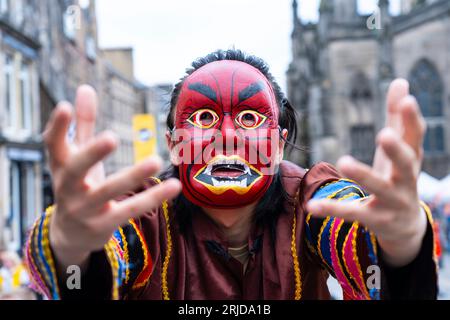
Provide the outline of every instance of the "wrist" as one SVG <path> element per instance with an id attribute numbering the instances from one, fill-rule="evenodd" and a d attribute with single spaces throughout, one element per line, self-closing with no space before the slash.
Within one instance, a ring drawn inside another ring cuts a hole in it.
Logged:
<path id="1" fill-rule="evenodd" d="M 57 218 L 57 214 L 52 214 L 50 221 L 49 230 L 49 240 L 50 246 L 59 266 L 65 269 L 66 268 L 71 265 L 76 265 L 81 267 L 85 265 L 88 260 L 90 255 L 90 251 L 89 249 L 77 247 L 75 243 L 66 237 L 69 232 L 64 231 L 58 224 Z"/>
<path id="2" fill-rule="evenodd" d="M 418 255 L 421 249 L 426 232 L 428 223 L 427 214 L 421 205 L 420 208 L 420 212 L 417 216 L 416 220 L 413 224 L 411 231 L 405 232 L 401 238 L 390 239 L 378 238 L 378 243 L 383 253 L 383 258 L 388 265 L 394 267 L 402 267 L 407 265 L 413 261 Z"/>

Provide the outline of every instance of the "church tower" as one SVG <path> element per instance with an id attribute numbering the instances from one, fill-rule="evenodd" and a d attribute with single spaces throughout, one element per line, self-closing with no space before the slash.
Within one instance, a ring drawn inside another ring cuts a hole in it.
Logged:
<path id="1" fill-rule="evenodd" d="M 308 144 L 307 118 L 308 90 L 310 84 L 311 66 L 310 56 L 311 54 L 305 36 L 307 32 L 307 26 L 304 26 L 298 14 L 298 0 L 293 0 L 292 4 L 293 16 L 293 31 L 291 35 L 292 43 L 292 52 L 293 60 L 289 66 L 287 73 L 287 84 L 289 96 L 288 98 L 290 102 L 296 109 L 298 116 L 298 127 L 297 144 L 304 146 Z M 309 165 L 309 157 L 308 153 L 298 151 L 294 149 L 289 154 L 290 160 L 295 162 L 305 167 Z"/>

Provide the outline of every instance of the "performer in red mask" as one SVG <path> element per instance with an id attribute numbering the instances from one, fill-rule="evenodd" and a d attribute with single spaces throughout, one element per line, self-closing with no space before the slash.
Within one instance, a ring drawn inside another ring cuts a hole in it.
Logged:
<path id="1" fill-rule="evenodd" d="M 182 142 L 184 151 L 191 146 L 191 158 L 185 154 L 179 167 L 181 181 L 184 187 L 183 192 L 188 199 L 196 205 L 217 208 L 238 208 L 253 203 L 263 196 L 272 182 L 277 158 L 272 156 L 279 152 L 278 107 L 274 93 L 269 82 L 259 70 L 243 62 L 237 61 L 217 61 L 204 66 L 196 71 L 185 80 L 181 89 L 176 107 L 175 127 L 189 133 Z M 275 141 L 273 147 L 271 141 Z"/>
<path id="2" fill-rule="evenodd" d="M 49 298 L 182 299 L 330 299 L 326 283 L 328 275 L 334 276 L 342 287 L 345 299 L 436 298 L 437 286 L 433 236 L 430 211 L 419 202 L 415 185 L 421 162 L 424 125 L 416 100 L 408 94 L 408 83 L 402 79 L 394 81 L 388 94 L 388 119 L 386 127 L 379 135 L 374 167 L 370 167 L 348 157 L 339 162 L 340 173 L 329 164 L 319 163 L 307 171 L 283 159 L 285 144 L 295 146 L 297 120 L 294 111 L 262 60 L 235 50 L 216 52 L 195 61 L 185 77 L 174 87 L 167 122 L 167 139 L 171 154 L 171 166 L 158 178 L 145 178 L 159 170 L 158 160 L 152 159 L 105 178 L 98 163 L 116 148 L 115 138 L 109 134 L 93 137 L 96 102 L 95 93 L 88 87 L 80 87 L 76 100 L 77 148 L 72 148 L 64 138 L 72 118 L 71 105 L 59 104 L 47 127 L 45 137 L 50 156 L 56 201 L 35 224 L 24 252 L 36 289 Z M 69 290 L 65 285 L 66 267 L 80 265 L 83 275 L 81 290 Z"/>

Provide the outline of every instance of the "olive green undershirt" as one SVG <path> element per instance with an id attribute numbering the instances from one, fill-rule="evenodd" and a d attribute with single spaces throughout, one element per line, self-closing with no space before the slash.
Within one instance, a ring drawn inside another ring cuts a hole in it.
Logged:
<path id="1" fill-rule="evenodd" d="M 234 248 L 230 247 L 229 246 L 228 251 L 231 256 L 243 264 L 243 273 L 245 274 L 247 267 L 249 259 L 249 248 L 248 244 L 244 245 L 245 246 Z"/>

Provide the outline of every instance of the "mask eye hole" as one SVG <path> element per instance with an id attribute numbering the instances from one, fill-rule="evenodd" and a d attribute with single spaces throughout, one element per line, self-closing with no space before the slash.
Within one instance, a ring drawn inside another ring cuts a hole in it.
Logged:
<path id="1" fill-rule="evenodd" d="M 218 122 L 219 118 L 217 114 L 212 110 L 208 109 L 200 109 L 193 113 L 189 119 L 187 121 L 193 125 L 199 128 L 204 129 L 208 129 L 212 127 Z"/>
<path id="2" fill-rule="evenodd" d="M 266 121 L 267 117 L 253 110 L 245 110 L 238 114 L 235 121 L 239 126 L 245 129 L 255 129 L 262 125 L 265 121 Z"/>

